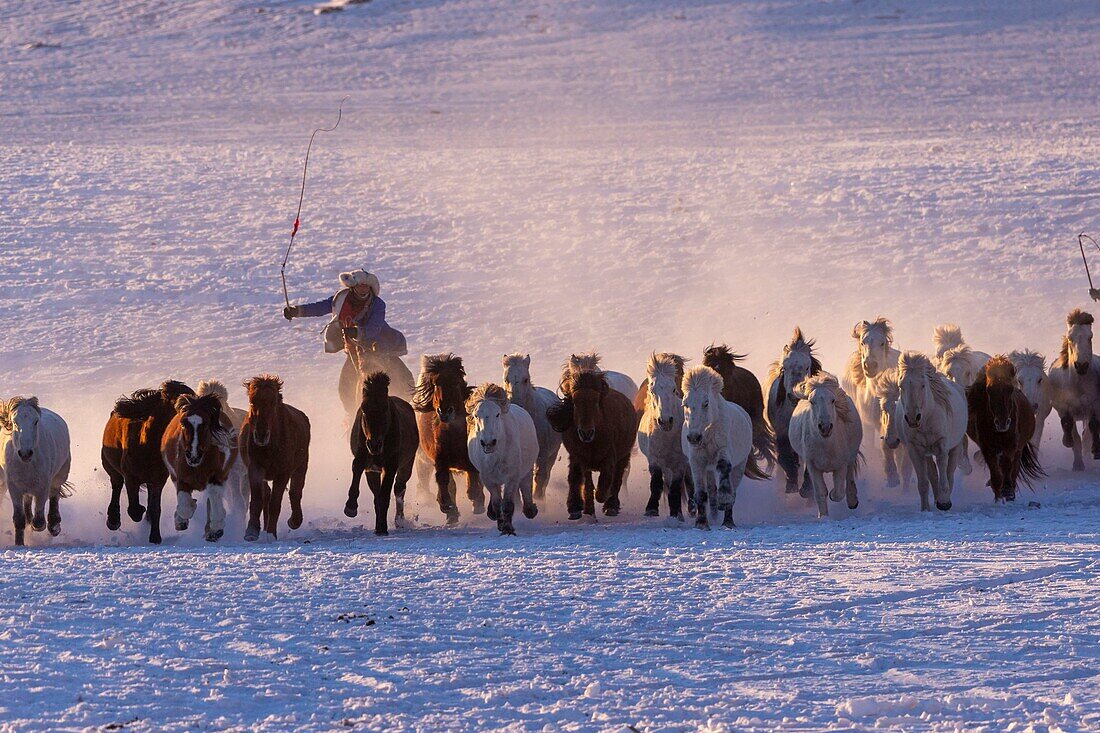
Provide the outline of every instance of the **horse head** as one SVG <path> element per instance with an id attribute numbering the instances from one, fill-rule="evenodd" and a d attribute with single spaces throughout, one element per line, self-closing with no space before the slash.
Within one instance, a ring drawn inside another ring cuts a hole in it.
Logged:
<path id="1" fill-rule="evenodd" d="M 874 378 L 882 370 L 892 366 L 889 354 L 892 343 L 892 326 L 886 318 L 878 317 L 875 321 L 871 322 L 864 320 L 854 326 L 852 336 L 856 339 L 860 363 L 867 378 Z"/>
<path id="2" fill-rule="evenodd" d="M 1092 335 L 1093 316 L 1089 313 L 1076 309 L 1067 315 L 1067 332 L 1064 340 L 1063 349 L 1064 367 L 1072 365 L 1078 375 L 1084 375 L 1088 370 L 1091 364 L 1093 355 Z"/>
<path id="3" fill-rule="evenodd" d="M 470 445 L 477 444 L 486 455 L 495 452 L 505 433 L 502 424 L 502 417 L 508 413 L 510 404 L 504 388 L 492 383 L 486 383 L 477 388 L 466 403 L 467 420 L 470 427 Z"/>
<path id="4" fill-rule="evenodd" d="M 28 462 L 32 460 L 38 444 L 39 425 L 42 412 L 37 397 L 15 397 L 0 405 L 0 428 L 12 434 L 12 442 L 21 461 Z"/>
<path id="5" fill-rule="evenodd" d="M 997 355 L 988 362 L 979 376 L 984 377 L 983 382 L 988 407 L 995 431 L 1003 433 L 1011 430 L 1014 411 L 1014 397 L 1016 386 L 1016 370 L 1011 361 L 1003 355 Z"/>
<path id="6" fill-rule="evenodd" d="M 973 353 L 969 347 L 964 345 L 949 349 L 943 353 L 940 360 L 939 371 L 949 378 L 950 380 L 964 389 L 972 385 L 977 377 L 977 371 L 974 367 Z"/>
<path id="7" fill-rule="evenodd" d="M 464 404 L 472 391 L 466 381 L 466 374 L 461 358 L 451 353 L 445 353 L 432 356 L 426 355 L 422 358 L 421 373 L 413 399 L 413 408 L 421 412 L 435 412 L 442 423 L 448 424 L 464 412 Z"/>
<path id="8" fill-rule="evenodd" d="M 905 405 L 904 418 L 907 425 L 914 429 L 919 428 L 931 405 L 931 377 L 936 372 L 927 357 L 915 351 L 906 351 L 899 360 L 898 379 L 901 395 Z"/>
<path id="9" fill-rule="evenodd" d="M 562 389 L 572 405 L 573 421 L 578 437 L 583 443 L 592 443 L 596 438 L 597 429 L 603 420 L 603 403 L 610 390 L 606 377 L 602 372 L 588 371 L 584 372 L 573 372 L 567 375 L 562 384 Z"/>
<path id="10" fill-rule="evenodd" d="M 684 395 L 682 403 L 684 410 L 684 435 L 690 445 L 699 445 L 702 441 L 705 432 L 714 422 L 722 400 L 721 392 L 723 385 L 722 376 L 714 369 L 704 364 L 692 368 L 684 375 L 682 389 Z"/>
<path id="11" fill-rule="evenodd" d="M 505 355 L 502 360 L 503 368 L 503 386 L 509 399 L 514 402 L 520 397 L 529 393 L 532 388 L 530 374 L 530 354 L 522 355 L 517 352 L 509 355 Z"/>
<path id="12" fill-rule="evenodd" d="M 683 413 L 681 384 L 683 379 L 685 359 L 675 354 L 669 353 L 652 353 L 647 366 L 648 390 L 647 398 L 647 410 L 655 416 L 657 426 L 664 431 L 672 431 L 678 421 L 682 423 Z"/>
<path id="13" fill-rule="evenodd" d="M 1016 370 L 1017 385 L 1027 398 L 1033 411 L 1038 411 L 1044 388 L 1046 373 L 1045 359 L 1042 354 L 1029 350 L 1011 352 L 1009 356 Z"/>
<path id="14" fill-rule="evenodd" d="M 781 364 L 784 390 L 793 397 L 794 391 L 807 377 L 815 375 L 821 370 L 821 365 L 814 352 L 815 341 L 811 339 L 805 339 L 800 328 L 796 327 L 790 342 L 784 346 L 783 355 Z"/>
<path id="15" fill-rule="evenodd" d="M 267 447 L 277 426 L 277 417 L 283 401 L 281 390 L 284 382 L 277 376 L 269 374 L 262 374 L 243 383 L 248 395 L 248 419 L 252 443 L 258 447 Z"/>
<path id="16" fill-rule="evenodd" d="M 385 372 L 377 371 L 367 375 L 363 383 L 362 396 L 360 408 L 360 428 L 362 432 L 367 453 L 376 457 L 381 455 L 385 447 L 385 439 L 390 430 L 392 421 L 389 397 L 390 378 Z"/>
<path id="17" fill-rule="evenodd" d="M 875 388 L 880 410 L 880 435 L 887 448 L 893 450 L 899 448 L 900 440 L 895 415 L 897 404 L 900 397 L 900 386 L 898 380 L 896 367 L 882 371 L 875 381 Z"/>
<path id="18" fill-rule="evenodd" d="M 796 388 L 795 396 L 808 401 L 814 422 L 820 434 L 824 438 L 830 437 L 837 421 L 838 409 L 837 402 L 842 393 L 836 378 L 830 375 L 820 374 L 806 380 Z"/>
<path id="19" fill-rule="evenodd" d="M 222 413 L 220 400 L 213 394 L 198 397 L 184 394 L 179 397 L 176 404 L 177 413 L 180 417 L 181 430 L 186 446 L 184 453 L 185 462 L 192 468 L 200 466 L 208 452 L 219 448 L 225 431 L 221 424 Z"/>

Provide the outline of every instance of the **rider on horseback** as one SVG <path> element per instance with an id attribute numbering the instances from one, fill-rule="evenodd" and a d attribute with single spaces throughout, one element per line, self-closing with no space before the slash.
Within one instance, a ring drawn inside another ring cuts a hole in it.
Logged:
<path id="1" fill-rule="evenodd" d="M 317 302 L 285 307 L 283 311 L 284 318 L 332 316 L 324 331 L 324 348 L 327 353 L 347 352 L 350 360 L 362 373 L 367 365 L 359 363 L 365 360 L 379 363 L 382 369 L 396 379 L 400 374 L 409 372 L 399 357 L 407 353 L 407 343 L 404 335 L 386 323 L 386 303 L 379 297 L 380 285 L 377 276 L 362 269 L 339 274 L 341 289 L 333 296 Z"/>

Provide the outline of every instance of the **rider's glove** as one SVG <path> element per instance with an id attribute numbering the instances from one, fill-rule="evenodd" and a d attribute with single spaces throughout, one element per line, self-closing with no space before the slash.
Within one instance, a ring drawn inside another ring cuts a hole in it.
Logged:
<path id="1" fill-rule="evenodd" d="M 286 306 L 283 310 L 283 315 L 288 321 L 295 317 L 299 316 L 299 310 L 297 306 Z"/>

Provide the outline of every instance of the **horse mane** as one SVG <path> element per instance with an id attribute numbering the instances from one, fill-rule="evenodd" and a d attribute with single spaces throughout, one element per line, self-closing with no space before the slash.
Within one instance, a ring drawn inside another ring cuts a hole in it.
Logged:
<path id="1" fill-rule="evenodd" d="M 560 387 L 563 394 L 570 396 L 578 389 L 592 389 L 600 391 L 609 389 L 609 387 L 606 376 L 603 372 L 585 371 L 570 371 L 563 375 L 562 381 Z"/>
<path id="2" fill-rule="evenodd" d="M 391 380 L 388 374 L 382 371 L 376 371 L 367 375 L 363 381 L 362 390 L 363 398 L 372 397 L 380 399 L 388 398 Z"/>
<path id="3" fill-rule="evenodd" d="M 883 336 L 888 347 L 893 344 L 893 338 L 892 323 L 886 318 L 878 315 L 873 322 L 863 321 L 854 326 L 852 336 L 859 342 L 865 334 L 875 331 L 880 332 Z"/>
<path id="4" fill-rule="evenodd" d="M 573 422 L 573 413 L 574 409 L 572 398 L 567 395 L 564 399 L 558 400 L 549 406 L 546 411 L 546 416 L 551 427 L 555 432 L 562 433 L 569 429 Z"/>
<path id="5" fill-rule="evenodd" d="M 503 367 L 507 368 L 524 363 L 530 356 L 526 354 L 522 354 L 518 352 L 513 352 L 515 353 L 503 355 L 502 362 Z"/>
<path id="6" fill-rule="evenodd" d="M 685 394 L 691 392 L 708 391 L 719 395 L 724 385 L 722 377 L 716 370 L 704 364 L 695 366 L 686 372 L 683 378 L 682 390 Z"/>
<path id="7" fill-rule="evenodd" d="M 945 376 L 935 369 L 928 357 L 920 352 L 912 351 L 905 351 L 899 361 L 898 374 L 898 382 L 902 382 L 909 373 L 922 374 L 928 379 L 930 388 L 934 398 L 939 405 L 947 411 L 950 411 L 950 390 L 953 389 L 949 384 Z"/>
<path id="8" fill-rule="evenodd" d="M 452 376 L 458 379 L 465 387 L 464 399 L 468 399 L 473 390 L 465 382 L 466 374 L 461 357 L 448 352 L 434 355 L 423 355 L 421 363 L 421 374 L 414 391 L 412 405 L 417 412 L 431 412 L 433 394 L 440 377 Z"/>
<path id="9" fill-rule="evenodd" d="M 988 380 L 996 384 L 1006 384 L 1010 386 L 1015 385 L 1015 380 L 1016 374 L 1015 367 L 1011 360 L 1004 354 L 1000 354 L 991 358 L 983 368 L 981 376 L 986 377 L 975 380 L 984 384 Z"/>
<path id="10" fill-rule="evenodd" d="M 876 396 L 882 399 L 888 399 L 892 398 L 896 400 L 900 392 L 900 383 L 898 377 L 898 372 L 896 368 L 889 368 L 881 372 L 873 381 Z"/>
<path id="11" fill-rule="evenodd" d="M 806 391 L 808 397 L 810 392 L 819 389 L 823 389 L 833 393 L 837 415 L 844 423 L 852 423 L 859 419 L 853 404 L 835 376 L 821 371 L 821 373 L 809 376 L 801 383 L 802 389 Z"/>
<path id="12" fill-rule="evenodd" d="M 117 416 L 127 419 L 145 419 L 152 416 L 154 409 L 163 403 L 161 391 L 157 389 L 140 389 L 133 392 L 128 396 L 121 396 L 115 402 L 113 410 Z"/>
<path id="13" fill-rule="evenodd" d="M 275 389 L 280 396 L 284 381 L 276 375 L 268 373 L 264 373 L 247 380 L 244 384 L 245 389 L 251 391 L 255 389 L 267 387 Z"/>
<path id="14" fill-rule="evenodd" d="M 466 408 L 468 417 L 473 415 L 481 402 L 488 400 L 496 403 L 503 414 L 508 412 L 510 403 L 504 388 L 494 383 L 488 382 L 476 387 L 466 402 Z"/>
<path id="15" fill-rule="evenodd" d="M 1076 308 L 1067 315 L 1067 326 L 1082 325 L 1093 325 L 1094 321 L 1094 317 L 1090 313 L 1086 312 L 1079 308 Z"/>
<path id="16" fill-rule="evenodd" d="M 224 406 L 228 405 L 229 392 L 227 386 L 221 381 L 217 379 L 211 379 L 207 380 L 201 380 L 198 384 L 196 391 L 196 396 L 204 396 L 210 394 L 218 395 Z"/>
<path id="17" fill-rule="evenodd" d="M 1013 363 L 1018 372 L 1026 368 L 1037 368 L 1045 373 L 1046 370 L 1045 355 L 1030 349 L 1024 350 L 1016 350 L 1009 353 L 1008 357 Z"/>
<path id="18" fill-rule="evenodd" d="M 215 440 L 226 441 L 231 431 L 223 426 L 220 419 L 223 413 L 221 400 L 215 392 L 199 396 L 195 395 L 181 395 L 176 404 L 176 412 L 189 414 L 204 413 L 211 415 L 210 431 Z"/>
<path id="19" fill-rule="evenodd" d="M 1069 351 L 1070 341 L 1068 336 L 1063 336 L 1061 347 L 1058 356 L 1052 364 L 1052 368 L 1068 369 L 1069 364 Z"/>
<path id="20" fill-rule="evenodd" d="M 850 355 L 846 372 L 846 379 L 850 380 L 851 386 L 859 386 L 869 381 L 864 370 L 858 349 Z"/>
<path id="21" fill-rule="evenodd" d="M 719 372 L 731 369 L 736 366 L 739 362 L 747 358 L 748 354 L 741 354 L 733 352 L 729 346 L 725 344 L 717 345 L 713 344 L 704 349 L 703 366 L 709 367 Z"/>
<path id="22" fill-rule="evenodd" d="M 796 326 L 790 341 L 784 348 L 784 357 L 770 364 L 768 376 L 770 380 L 776 378 L 782 373 L 783 362 L 788 354 L 797 352 L 802 353 L 809 357 L 811 365 L 809 375 L 815 375 L 822 371 L 822 366 L 815 352 L 816 343 L 814 339 L 806 339 L 800 327 Z"/>
<path id="23" fill-rule="evenodd" d="M 935 350 L 942 360 L 944 352 L 964 345 L 965 343 L 961 332 L 961 328 L 957 325 L 948 323 L 935 326 L 933 330 L 933 342 L 935 346 Z"/>
<path id="24" fill-rule="evenodd" d="M 589 352 L 578 355 L 572 353 L 567 363 L 564 367 L 564 371 L 601 371 L 600 362 L 602 358 L 598 352 Z"/>
<path id="25" fill-rule="evenodd" d="M 5 430 L 12 430 L 13 426 L 11 420 L 12 414 L 23 404 L 28 404 L 41 414 L 41 409 L 39 405 L 38 398 L 34 396 L 30 397 L 16 396 L 5 401 L 0 398 L 0 426 Z"/>
<path id="26" fill-rule="evenodd" d="M 940 360 L 940 365 L 943 370 L 947 370 L 956 360 L 964 360 L 969 362 L 973 352 L 967 344 L 961 344 L 961 345 L 950 348 L 942 353 Z"/>
<path id="27" fill-rule="evenodd" d="M 189 395 L 194 396 L 195 392 L 187 385 L 182 382 L 175 380 L 167 380 L 160 385 L 159 390 L 164 400 L 170 403 L 174 403 L 177 398 L 182 395 Z"/>
<path id="28" fill-rule="evenodd" d="M 682 382 L 685 369 L 685 359 L 677 354 L 666 352 L 661 353 L 652 353 L 647 364 L 647 376 L 652 384 L 658 377 L 662 377 L 673 380 L 678 389 Z"/>

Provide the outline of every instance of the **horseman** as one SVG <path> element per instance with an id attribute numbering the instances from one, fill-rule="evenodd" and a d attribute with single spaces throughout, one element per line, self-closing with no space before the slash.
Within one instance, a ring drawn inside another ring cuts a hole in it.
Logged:
<path id="1" fill-rule="evenodd" d="M 380 370 L 388 373 L 396 385 L 412 393 L 413 377 L 401 359 L 408 352 L 405 336 L 386 322 L 386 304 L 380 296 L 380 284 L 377 276 L 362 269 L 339 274 L 341 289 L 333 296 L 316 302 L 285 307 L 282 314 L 289 320 L 294 318 L 332 316 L 324 331 L 324 348 L 327 353 L 345 352 L 347 357 L 340 379 L 340 394 L 346 408 L 352 413 L 358 406 L 361 380 L 370 372 Z"/>

